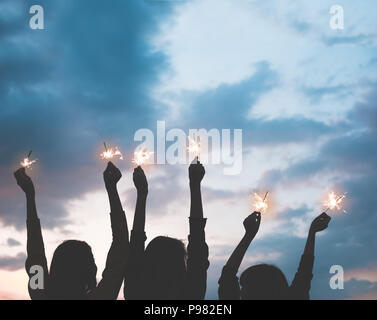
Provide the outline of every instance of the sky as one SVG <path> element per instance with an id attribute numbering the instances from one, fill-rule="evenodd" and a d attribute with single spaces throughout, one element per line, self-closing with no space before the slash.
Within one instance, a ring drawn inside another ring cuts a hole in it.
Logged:
<path id="1" fill-rule="evenodd" d="M 26 274 L 24 267 L 26 256 L 25 199 L 11 175 L 31 148 L 37 162 L 29 172 L 36 186 L 38 212 L 42 223 L 48 262 L 57 245 L 66 239 L 86 240 L 93 249 L 100 276 L 111 241 L 109 207 L 102 179 L 105 163 L 99 157 L 103 141 L 122 150 L 126 159 L 116 162 L 124 175 L 118 187 L 131 229 L 135 204 L 135 192 L 132 181 L 132 152 L 139 143 L 134 141 L 134 133 L 142 127 L 156 132 L 157 121 L 165 121 L 167 128 L 192 129 L 242 129 L 242 171 L 235 175 L 224 175 L 223 165 L 208 164 L 202 186 L 204 214 L 207 218 L 206 236 L 210 251 L 207 299 L 217 299 L 217 282 L 223 266 L 243 234 L 242 220 L 252 212 L 251 195 L 254 190 L 270 190 L 271 207 L 263 216 L 260 230 L 246 254 L 239 274 L 250 265 L 263 262 L 279 266 L 291 282 L 297 269 L 311 220 L 323 210 L 323 199 L 329 191 L 346 192 L 345 208 L 347 212 L 330 212 L 332 220 L 327 230 L 317 236 L 311 299 L 377 299 L 377 199 L 374 193 L 377 188 L 377 25 L 377 4 L 372 0 L 357 1 L 219 0 L 73 0 L 57 1 L 1 0 L 0 8 L 0 299 L 28 299 Z M 145 167 L 149 185 L 146 232 L 149 241 L 158 235 L 168 235 L 187 242 L 189 206 L 187 165 L 151 165 Z M 29 9 L 35 3 L 44 7 L 45 30 L 31 30 Z M 329 26 L 331 5 L 341 5 L 344 10 L 344 30 L 334 30 Z M 339 264 L 344 268 L 344 290 L 330 289 L 330 267 Z"/>

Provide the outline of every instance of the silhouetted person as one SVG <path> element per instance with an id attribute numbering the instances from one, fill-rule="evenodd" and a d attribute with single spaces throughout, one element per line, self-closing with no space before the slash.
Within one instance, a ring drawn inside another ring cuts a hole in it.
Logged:
<path id="1" fill-rule="evenodd" d="M 186 253 L 185 245 L 179 240 L 168 237 L 159 236 L 152 240 L 144 250 L 146 238 L 145 231 L 145 211 L 148 188 L 147 180 L 141 167 L 137 167 L 134 171 L 134 183 L 137 190 L 137 200 L 133 228 L 130 241 L 131 253 L 125 278 L 124 295 L 126 299 L 157 299 L 161 300 L 182 299 L 204 299 L 206 290 L 207 270 L 209 266 L 208 255 L 208 247 L 205 241 L 205 227 L 206 221 L 203 217 L 203 212 L 200 185 L 205 173 L 203 165 L 198 162 L 190 165 L 189 170 L 190 189 L 191 193 L 190 228 L 189 242 Z"/>
<path id="2" fill-rule="evenodd" d="M 38 218 L 35 200 L 35 190 L 31 179 L 25 172 L 24 167 L 14 173 L 18 184 L 25 193 L 27 201 L 27 251 L 28 255 L 25 266 L 30 279 L 35 275 L 31 270 L 31 266 L 39 266 L 43 268 L 43 288 L 33 289 L 29 280 L 29 294 L 32 299 L 116 299 L 118 295 L 123 279 L 125 266 L 129 251 L 128 231 L 125 215 L 119 197 L 116 186 L 121 177 L 121 173 L 110 161 L 104 173 L 104 179 L 109 198 L 111 211 L 110 215 L 113 239 L 107 258 L 106 267 L 102 275 L 102 279 L 97 286 L 96 278 L 97 270 L 91 248 L 86 242 L 74 240 L 65 241 L 56 248 L 52 260 L 49 273 L 48 269 L 40 223 Z"/>
<path id="3" fill-rule="evenodd" d="M 222 274 L 219 280 L 219 289 L 218 291 L 220 300 L 235 300 L 239 299 L 248 300 L 266 300 L 289 299 L 309 299 L 310 284 L 313 276 L 312 272 L 314 261 L 315 236 L 317 232 L 326 229 L 331 218 L 325 213 L 314 219 L 311 225 L 304 252 L 302 256 L 298 270 L 290 287 L 283 272 L 275 266 L 264 264 L 257 265 L 250 267 L 243 272 L 240 278 L 240 283 L 238 282 L 237 273 L 244 256 L 251 242 L 259 230 L 261 215 L 259 212 L 254 212 L 244 220 L 245 234 L 241 241 L 232 254 L 227 263 L 222 270 Z"/>

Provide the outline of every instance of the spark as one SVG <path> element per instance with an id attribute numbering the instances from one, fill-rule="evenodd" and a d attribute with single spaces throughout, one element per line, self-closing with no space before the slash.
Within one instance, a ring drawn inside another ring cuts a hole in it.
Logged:
<path id="1" fill-rule="evenodd" d="M 188 149 L 189 153 L 191 153 L 199 157 L 200 151 L 200 143 L 198 142 L 194 139 L 190 137 L 188 137 L 189 143 Z"/>
<path id="2" fill-rule="evenodd" d="M 37 162 L 37 159 L 33 160 L 30 160 L 30 157 L 32 153 L 32 149 L 28 154 L 26 158 L 23 159 L 20 163 L 20 165 L 24 168 L 31 168 L 32 165 L 36 162 Z"/>
<path id="3" fill-rule="evenodd" d="M 101 153 L 101 158 L 104 159 L 109 160 L 115 157 L 116 156 L 118 156 L 120 160 L 123 160 L 123 156 L 121 152 L 118 147 L 112 148 L 108 148 L 105 142 L 104 143 L 105 151 Z"/>
<path id="4" fill-rule="evenodd" d="M 259 194 L 255 193 L 254 192 L 253 202 L 254 210 L 261 213 L 266 212 L 266 211 L 268 208 L 268 204 L 266 200 L 269 192 L 268 190 L 265 194 L 264 198 L 262 198 Z"/>
<path id="5" fill-rule="evenodd" d="M 134 159 L 131 161 L 134 163 L 138 166 L 140 166 L 144 164 L 151 156 L 154 153 L 152 152 L 148 152 L 148 150 L 146 149 L 140 149 L 142 150 L 135 151 L 134 154 Z"/>
<path id="6" fill-rule="evenodd" d="M 336 195 L 332 190 L 329 194 L 327 199 L 324 204 L 326 208 L 325 212 L 327 212 L 329 210 L 343 210 L 343 212 L 347 212 L 343 209 L 342 208 L 342 203 L 343 201 L 346 197 L 346 193 L 340 195 Z"/>

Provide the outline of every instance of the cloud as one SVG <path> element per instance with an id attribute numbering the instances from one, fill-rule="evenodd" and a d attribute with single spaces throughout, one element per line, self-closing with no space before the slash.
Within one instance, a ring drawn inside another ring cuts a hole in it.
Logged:
<path id="1" fill-rule="evenodd" d="M 0 269 L 2 269 L 10 271 L 15 271 L 24 268 L 26 257 L 27 256 L 23 253 L 19 253 L 15 256 L 0 256 Z"/>
<path id="2" fill-rule="evenodd" d="M 359 280 L 366 280 L 370 282 L 376 282 L 377 284 L 377 268 L 357 268 L 359 269 L 355 269 L 347 270 L 345 273 L 345 281 L 348 281 L 352 279 Z"/>
<path id="3" fill-rule="evenodd" d="M 0 22 L 7 37 L 1 37 L 0 69 L 2 75 L 0 81 L 0 135 L 6 143 L 1 145 L 1 153 L 8 156 L 0 158 L 0 219 L 4 225 L 11 225 L 24 229 L 25 211 L 22 195 L 15 185 L 12 173 L 27 150 L 34 149 L 33 155 L 39 159 L 36 168 L 35 183 L 37 187 L 38 204 L 44 227 L 50 228 L 67 224 L 65 206 L 67 199 L 78 197 L 86 192 L 100 188 L 102 181 L 97 162 L 93 160 L 95 152 L 103 140 L 120 145 L 126 153 L 132 148 L 131 143 L 135 129 L 150 126 L 156 118 L 156 104 L 149 91 L 159 79 L 159 71 L 167 66 L 163 53 L 154 52 L 148 42 L 150 36 L 158 30 L 159 22 L 170 13 L 175 3 L 155 6 L 143 1 L 119 1 L 108 6 L 101 1 L 82 2 L 70 1 L 60 4 L 44 3 L 46 30 L 29 30 L 26 22 L 30 17 L 27 12 L 33 2 L 27 1 L 21 5 L 7 0 L 2 5 L 9 10 L 2 11 Z"/>
<path id="4" fill-rule="evenodd" d="M 372 46 L 376 35 L 374 34 L 357 34 L 359 35 L 347 36 L 323 37 L 323 41 L 324 43 L 329 46 L 342 45 L 365 45 Z"/>
<path id="5" fill-rule="evenodd" d="M 7 241 L 7 245 L 10 247 L 20 246 L 22 244 L 17 240 L 12 238 L 8 238 Z"/>

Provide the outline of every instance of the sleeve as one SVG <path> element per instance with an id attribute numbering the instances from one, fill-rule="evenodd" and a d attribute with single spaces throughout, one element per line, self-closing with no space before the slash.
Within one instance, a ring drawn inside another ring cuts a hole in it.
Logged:
<path id="1" fill-rule="evenodd" d="M 26 271 L 29 277 L 28 287 L 29 295 L 32 300 L 41 300 L 46 299 L 46 288 L 48 284 L 48 277 L 49 279 L 47 262 L 45 254 L 44 244 L 41 230 L 40 221 L 37 217 L 34 219 L 27 219 L 26 223 L 27 227 L 27 258 L 25 264 Z"/>
<path id="2" fill-rule="evenodd" d="M 144 260 L 145 242 L 147 238 L 145 232 L 138 232 L 133 230 L 131 231 L 130 250 L 130 257 L 129 262 L 126 267 L 126 270 L 124 286 L 124 298 L 128 300 L 136 300 L 143 299 L 142 275 L 143 266 Z"/>
<path id="3" fill-rule="evenodd" d="M 227 265 L 225 265 L 222 270 L 221 276 L 218 283 L 219 283 L 218 296 L 219 294 L 219 300 L 239 300 L 240 298 L 240 289 L 238 277 L 230 269 Z"/>
<path id="4" fill-rule="evenodd" d="M 312 271 L 314 262 L 314 255 L 307 255 L 303 254 L 301 258 L 300 264 L 298 270 L 290 287 L 290 298 L 297 300 L 309 300 L 310 296 L 309 294 L 311 285 L 311 281 L 313 277 Z"/>
<path id="5" fill-rule="evenodd" d="M 208 258 L 209 254 L 208 247 L 205 240 L 205 231 L 206 219 L 202 218 L 193 218 L 189 217 L 190 230 L 190 234 L 188 237 L 189 244 L 188 242 L 187 252 L 188 256 L 187 263 L 187 299 L 199 300 L 203 300 L 206 292 L 207 270 L 209 266 L 209 262 Z"/>
<path id="6" fill-rule="evenodd" d="M 107 256 L 106 266 L 102 274 L 102 278 L 96 289 L 94 296 L 96 300 L 113 300 L 117 299 L 124 277 L 124 272 L 129 252 L 127 228 L 125 215 L 123 210 L 115 213 L 110 213 L 113 238 L 111 246 Z"/>

